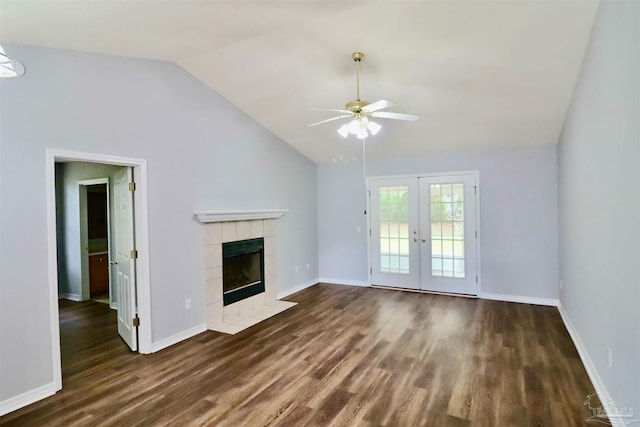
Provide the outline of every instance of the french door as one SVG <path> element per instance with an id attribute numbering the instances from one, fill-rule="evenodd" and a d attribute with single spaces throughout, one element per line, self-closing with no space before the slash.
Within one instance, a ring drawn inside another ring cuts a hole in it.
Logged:
<path id="1" fill-rule="evenodd" d="M 404 178 L 375 178 L 370 180 L 371 281 L 373 285 L 387 286 L 419 290 L 478 295 L 477 258 L 477 229 L 476 218 L 477 200 L 476 196 L 477 178 L 475 173 L 427 175 Z"/>

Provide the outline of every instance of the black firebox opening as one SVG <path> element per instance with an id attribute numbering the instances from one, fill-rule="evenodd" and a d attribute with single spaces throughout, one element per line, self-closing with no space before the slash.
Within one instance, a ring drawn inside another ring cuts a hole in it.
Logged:
<path id="1" fill-rule="evenodd" d="M 225 243 L 222 244 L 223 254 L 223 304 L 225 306 L 265 291 L 264 274 L 264 238 L 258 238 Z"/>

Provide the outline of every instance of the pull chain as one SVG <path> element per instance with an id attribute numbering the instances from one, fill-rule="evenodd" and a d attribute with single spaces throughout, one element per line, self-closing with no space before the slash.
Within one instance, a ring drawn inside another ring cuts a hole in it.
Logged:
<path id="1" fill-rule="evenodd" d="M 363 141 L 362 145 L 363 149 L 363 182 L 365 191 L 364 192 L 365 197 L 364 198 L 364 204 L 365 206 L 364 213 L 366 216 L 367 212 L 366 208 L 367 204 L 367 197 L 366 166 L 366 138 L 364 138 Z"/>

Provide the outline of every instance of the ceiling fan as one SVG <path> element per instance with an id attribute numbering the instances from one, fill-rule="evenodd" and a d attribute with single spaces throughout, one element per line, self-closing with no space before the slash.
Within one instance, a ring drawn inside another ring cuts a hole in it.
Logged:
<path id="1" fill-rule="evenodd" d="M 346 118 L 353 118 L 350 122 L 341 126 L 337 132 L 346 139 L 349 134 L 354 134 L 359 139 L 365 139 L 369 134 L 374 135 L 378 133 L 382 126 L 374 121 L 369 120 L 370 117 L 411 121 L 417 120 L 420 116 L 413 114 L 390 112 L 380 111 L 395 105 L 393 102 L 386 100 L 381 100 L 371 103 L 360 100 L 360 62 L 364 57 L 364 53 L 360 52 L 354 52 L 351 57 L 356 64 L 356 100 L 347 103 L 343 109 L 314 109 L 320 111 L 329 111 L 342 113 L 341 115 L 324 120 L 309 124 L 310 127 Z"/>

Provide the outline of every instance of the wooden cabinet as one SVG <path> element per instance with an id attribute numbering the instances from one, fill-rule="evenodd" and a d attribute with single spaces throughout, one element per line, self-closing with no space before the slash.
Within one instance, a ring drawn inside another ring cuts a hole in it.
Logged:
<path id="1" fill-rule="evenodd" d="M 90 296 L 93 297 L 97 295 L 108 293 L 109 283 L 109 269 L 108 256 L 108 253 L 89 255 L 89 264 Z"/>

